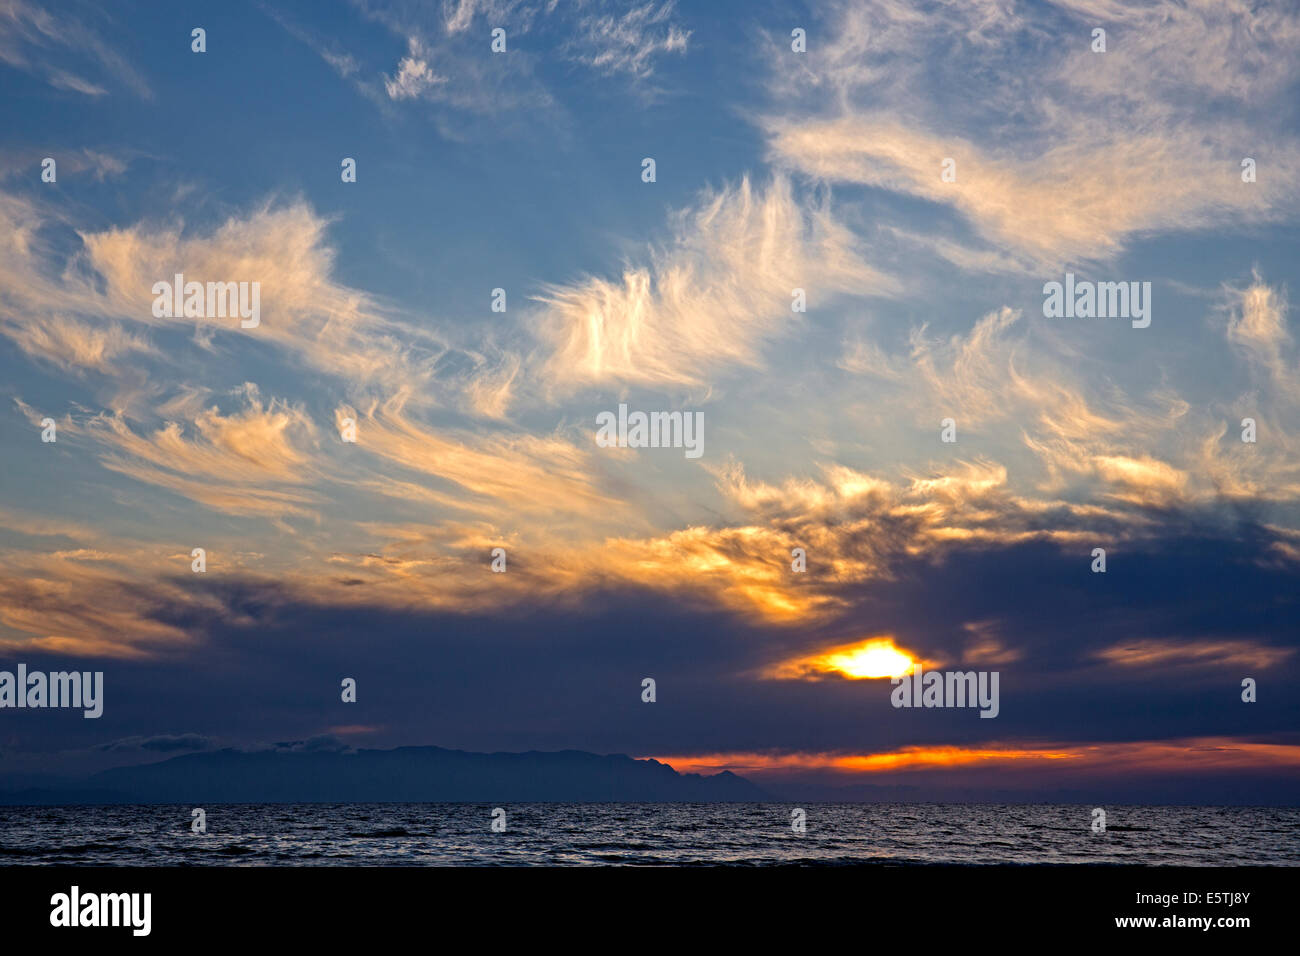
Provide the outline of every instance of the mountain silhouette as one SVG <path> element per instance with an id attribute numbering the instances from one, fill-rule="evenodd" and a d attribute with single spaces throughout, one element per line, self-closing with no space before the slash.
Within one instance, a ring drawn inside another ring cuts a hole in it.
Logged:
<path id="1" fill-rule="evenodd" d="M 543 802 L 752 802 L 769 798 L 757 786 L 727 770 L 716 775 L 682 774 L 660 761 L 574 751 L 509 753 L 477 753 L 433 747 L 402 747 L 390 750 L 318 751 L 241 751 L 232 749 L 180 756 L 155 763 L 115 768 L 95 774 L 77 787 L 100 795 L 96 802 L 131 803 L 192 803 Z M 0 796 L 0 802 L 12 804 L 25 797 L 33 803 L 84 803 L 70 788 L 60 800 L 60 791 L 28 791 Z"/>

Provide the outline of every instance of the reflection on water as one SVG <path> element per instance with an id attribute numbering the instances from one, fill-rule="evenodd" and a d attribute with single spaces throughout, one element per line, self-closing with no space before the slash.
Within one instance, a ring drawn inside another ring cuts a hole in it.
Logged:
<path id="1" fill-rule="evenodd" d="M 492 832 L 492 806 L 473 804 L 261 805 L 206 805 L 207 833 L 192 834 L 190 806 L 0 807 L 0 864 L 155 865 L 217 865 L 662 864 L 893 863 L 897 864 L 1110 863 L 1202 865 L 1300 865 L 1300 808 L 1107 806 L 1107 832 L 1092 833 L 1090 806 L 1029 806 L 897 804 L 804 804 L 808 828 L 801 835 L 790 828 L 792 804 L 588 804 L 507 804 L 505 832 Z"/>

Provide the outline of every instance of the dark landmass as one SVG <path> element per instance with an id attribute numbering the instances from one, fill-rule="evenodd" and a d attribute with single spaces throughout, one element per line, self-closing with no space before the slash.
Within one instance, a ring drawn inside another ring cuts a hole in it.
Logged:
<path id="1" fill-rule="evenodd" d="M 681 774 L 659 761 L 575 751 L 510 753 L 476 753 L 432 747 L 404 747 L 391 750 L 362 750 L 342 752 L 222 751 L 185 755 L 155 763 L 109 769 L 65 787 L 46 787 L 0 792 L 0 805 L 96 804 L 462 802 L 750 802 L 771 798 L 746 779 L 726 771 L 715 775 Z"/>

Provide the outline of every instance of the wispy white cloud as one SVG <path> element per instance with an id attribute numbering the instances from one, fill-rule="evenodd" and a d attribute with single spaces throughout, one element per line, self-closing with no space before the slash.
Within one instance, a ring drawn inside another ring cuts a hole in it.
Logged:
<path id="1" fill-rule="evenodd" d="M 58 89 L 63 89 L 91 96 L 102 96 L 107 94 L 107 90 L 100 86 L 85 80 L 69 72 L 63 71 L 52 71 L 48 79 L 49 84 Z"/>
<path id="2" fill-rule="evenodd" d="M 1273 117 L 1300 77 L 1300 12 L 1274 4 L 1154 3 L 1134 7 L 1106 2 L 1015 7 L 997 2 L 905 4 L 890 0 L 838 4 L 808 55 L 784 54 L 772 43 L 774 107 L 763 122 L 774 161 L 830 181 L 869 185 L 951 206 L 992 248 L 1013 250 L 1044 267 L 1113 256 L 1138 236 L 1154 232 L 1204 229 L 1230 217 L 1237 223 L 1272 221 L 1295 211 L 1300 194 L 1297 141 L 1278 130 Z M 1269 157 L 1257 183 L 1241 182 L 1239 160 Z M 1096 25 L 1111 30 L 1106 53 L 1090 52 L 1090 29 Z M 956 163 L 956 182 L 943 182 L 940 163 L 949 158 Z"/>
<path id="3" fill-rule="evenodd" d="M 392 77 L 385 77 L 385 89 L 389 97 L 394 100 L 415 99 L 433 87 L 446 81 L 446 77 L 435 75 L 424 56 L 424 49 L 419 39 L 415 37 L 408 38 L 409 54 L 399 62 L 396 75 Z"/>
<path id="4" fill-rule="evenodd" d="M 812 303 L 843 293 L 888 295 L 896 290 L 895 282 L 863 261 L 853 234 L 834 218 L 827 203 L 809 206 L 799 201 L 789 180 L 778 177 L 765 187 L 754 187 L 746 177 L 739 185 L 703 194 L 699 203 L 675 216 L 672 238 L 665 247 L 648 249 L 648 264 L 629 263 L 618 282 L 594 277 L 544 290 L 540 334 L 552 353 L 542 374 L 561 391 L 596 384 L 696 385 L 704 381 L 706 373 L 734 365 L 761 366 L 764 345 L 797 327 L 801 317 L 792 311 L 794 289 L 803 289 Z"/>
<path id="5" fill-rule="evenodd" d="M 267 6 L 262 6 L 263 13 L 274 20 L 293 37 L 308 47 L 325 61 L 341 78 L 348 79 L 360 71 L 361 65 L 357 58 L 343 49 L 338 38 L 325 38 L 278 10 Z"/>
<path id="6" fill-rule="evenodd" d="M 103 40 L 95 27 L 87 26 L 73 14 L 75 7 L 60 9 L 56 13 L 23 0 L 1 0 L 0 5 L 0 62 L 42 77 L 53 87 L 96 97 L 108 93 L 102 85 L 88 80 L 51 60 L 56 55 L 69 56 L 79 62 L 90 60 L 93 66 L 144 99 L 152 99 L 153 93 L 143 76 L 119 53 Z"/>
<path id="7" fill-rule="evenodd" d="M 486 135 L 499 135 L 505 116 L 522 125 L 529 114 L 543 114 L 553 124 L 566 118 L 564 105 L 541 75 L 547 54 L 537 52 L 537 44 L 521 44 L 521 39 L 548 29 L 559 35 L 543 41 L 564 59 L 608 77 L 621 77 L 643 94 L 661 58 L 685 54 L 691 33 L 679 19 L 675 0 L 651 0 L 630 6 L 613 0 L 585 0 L 577 4 L 546 0 L 451 0 L 425 6 L 373 0 L 353 0 L 361 15 L 380 24 L 404 44 L 407 53 L 374 71 L 357 54 L 345 51 L 339 38 L 322 38 L 274 10 L 265 11 L 299 41 L 305 43 L 382 109 L 423 105 L 448 139 L 464 139 L 473 134 L 466 126 Z M 500 56 L 491 50 L 491 30 L 505 30 L 506 51 Z M 476 122 L 490 117 L 492 126 Z"/>
<path id="8" fill-rule="evenodd" d="M 658 3 L 650 1 L 626 10 L 586 14 L 577 21 L 578 34 L 565 48 L 570 58 L 606 75 L 625 74 L 637 80 L 647 80 L 654 72 L 656 58 L 664 54 L 685 54 L 691 32 L 672 20 L 675 14 L 675 0 Z"/>

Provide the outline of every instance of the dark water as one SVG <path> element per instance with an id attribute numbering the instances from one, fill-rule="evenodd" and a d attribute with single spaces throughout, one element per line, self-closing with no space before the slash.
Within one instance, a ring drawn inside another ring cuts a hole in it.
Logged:
<path id="1" fill-rule="evenodd" d="M 794 833 L 789 804 L 520 804 L 506 807 L 506 832 L 491 832 L 491 806 L 476 804 L 208 805 L 206 834 L 191 833 L 191 806 L 0 807 L 0 865 L 33 864 L 98 865 L 355 865 L 532 864 L 587 865 L 846 863 L 1123 863 L 1201 865 L 1300 865 L 1300 808 L 1107 807 L 1107 832 L 1091 833 L 1091 807 L 899 804 L 805 804 L 807 832 Z"/>

